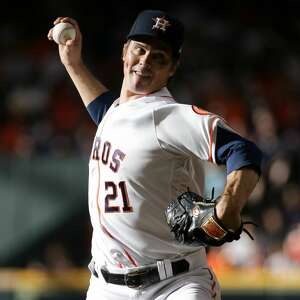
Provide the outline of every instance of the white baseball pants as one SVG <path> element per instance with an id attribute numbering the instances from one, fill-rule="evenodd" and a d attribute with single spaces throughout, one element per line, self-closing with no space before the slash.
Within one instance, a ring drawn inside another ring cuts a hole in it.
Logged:
<path id="1" fill-rule="evenodd" d="M 92 275 L 90 281 L 90 285 L 87 294 L 87 300 L 123 300 L 127 299 L 146 300 L 221 300 L 220 286 L 214 274 L 210 268 L 201 266 L 194 268 L 190 271 L 159 282 L 143 289 L 133 289 L 126 286 L 111 284 L 106 282 L 102 276 L 101 271 L 98 278 Z"/>

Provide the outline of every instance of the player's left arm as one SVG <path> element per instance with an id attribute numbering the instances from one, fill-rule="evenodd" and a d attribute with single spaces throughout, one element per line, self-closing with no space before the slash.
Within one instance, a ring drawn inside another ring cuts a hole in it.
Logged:
<path id="1" fill-rule="evenodd" d="M 227 171 L 227 180 L 224 191 L 221 196 L 216 206 L 216 214 L 218 218 L 226 228 L 234 230 L 240 227 L 241 221 L 241 212 L 258 181 L 261 171 L 262 152 L 259 149 L 254 143 L 242 137 L 236 133 L 230 130 L 220 126 L 217 126 L 216 131 L 216 140 L 215 159 L 217 164 L 225 164 Z"/>
<path id="2" fill-rule="evenodd" d="M 261 170 L 262 153 L 254 143 L 236 133 L 223 119 L 218 116 L 187 105 L 170 105 L 154 112 L 154 122 L 156 126 L 157 139 L 162 149 L 187 159 L 193 155 L 203 161 L 207 161 L 226 166 L 227 176 L 227 181 L 223 194 L 214 202 L 205 200 L 199 195 L 202 199 L 195 200 L 192 191 L 185 192 L 172 201 L 166 210 L 167 222 L 177 241 L 189 244 L 202 244 L 218 246 L 231 241 L 239 239 L 243 229 L 243 223 L 241 217 L 242 210 L 245 205 L 259 178 Z"/>

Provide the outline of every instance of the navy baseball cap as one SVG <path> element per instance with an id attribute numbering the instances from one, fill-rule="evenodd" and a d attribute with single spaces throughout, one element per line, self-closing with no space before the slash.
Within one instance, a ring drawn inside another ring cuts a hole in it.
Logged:
<path id="1" fill-rule="evenodd" d="M 140 13 L 137 17 L 128 35 L 126 40 L 133 39 L 133 40 L 145 37 L 149 37 L 157 39 L 161 41 L 170 46 L 173 52 L 173 55 L 178 56 L 180 55 L 184 39 L 184 25 L 176 18 L 171 16 L 167 13 L 163 11 L 157 10 L 145 10 Z"/>

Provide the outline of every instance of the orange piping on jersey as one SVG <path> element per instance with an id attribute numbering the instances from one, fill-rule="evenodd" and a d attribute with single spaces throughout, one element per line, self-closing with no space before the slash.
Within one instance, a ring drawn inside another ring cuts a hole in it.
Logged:
<path id="1" fill-rule="evenodd" d="M 119 243 L 123 245 L 123 243 L 121 242 L 110 233 L 107 229 L 101 222 L 101 221 L 100 219 L 100 224 L 103 231 L 111 238 L 115 240 Z M 134 266 L 137 267 L 138 265 L 126 250 L 124 247 L 122 247 L 124 252 L 125 253 L 127 257 Z"/>
<path id="2" fill-rule="evenodd" d="M 213 137 L 213 132 L 215 125 L 216 120 L 217 122 L 217 118 L 215 118 L 212 123 L 212 125 L 210 129 L 210 139 L 209 154 L 209 161 L 213 162 L 212 161 L 212 153 Z"/>
<path id="3" fill-rule="evenodd" d="M 99 224 L 101 225 L 101 228 L 110 238 L 115 239 L 111 234 L 106 228 L 103 224 Z"/>
<path id="4" fill-rule="evenodd" d="M 192 108 L 195 113 L 199 115 L 213 115 L 213 114 L 201 108 L 196 106 L 197 105 L 192 105 Z M 209 161 L 212 161 L 212 146 L 213 140 L 212 142 L 213 138 L 213 123 L 212 126 L 210 130 L 210 137 L 209 154 Z M 214 124 L 214 121 L 213 122 Z"/>
<path id="5" fill-rule="evenodd" d="M 213 132 L 213 126 L 211 126 L 210 131 L 210 139 L 209 154 L 209 161 L 212 161 L 212 146 Z"/>
<path id="6" fill-rule="evenodd" d="M 96 204 L 98 212 L 99 218 L 100 228 L 101 226 L 102 231 L 104 231 L 110 238 L 114 239 L 114 238 L 110 233 L 103 225 L 101 221 L 101 212 L 98 200 L 99 199 L 100 183 L 100 179 L 99 177 L 98 183 L 96 197 Z M 100 163 L 98 160 L 98 174 L 100 178 Z M 120 263 L 118 263 L 118 267 L 123 268 L 122 264 Z"/>
<path id="7" fill-rule="evenodd" d="M 98 201 L 99 197 L 100 185 L 100 163 L 99 160 L 97 165 L 98 167 L 98 174 L 99 178 L 98 183 L 96 197 L 96 202 L 99 218 L 100 224 L 101 226 L 101 213 Z"/>
<path id="8" fill-rule="evenodd" d="M 126 255 L 133 265 L 136 267 L 139 266 L 137 264 L 128 252 L 123 248 L 124 251 Z"/>
<path id="9" fill-rule="evenodd" d="M 214 279 L 211 285 L 211 295 L 213 299 L 215 299 L 217 295 L 216 291 L 215 290 L 216 282 Z"/>
<path id="10" fill-rule="evenodd" d="M 216 283 L 214 279 L 211 285 L 212 290 L 214 290 L 214 289 L 216 285 Z"/>
<path id="11" fill-rule="evenodd" d="M 200 115 L 210 115 L 213 114 L 203 109 L 196 106 L 197 105 L 192 105 L 192 108 L 194 112 Z"/>
<path id="12" fill-rule="evenodd" d="M 99 217 L 99 221 L 101 229 L 111 238 L 114 239 L 113 237 L 106 228 L 102 225 L 101 218 L 101 212 L 98 200 L 99 199 L 100 183 L 100 179 L 99 177 L 98 183 L 96 195 L 96 204 L 98 212 Z M 100 178 L 100 163 L 98 160 L 98 174 Z M 123 267 L 119 262 L 118 267 L 123 268 Z"/>
<path id="13" fill-rule="evenodd" d="M 216 299 L 217 294 L 215 290 L 216 284 L 216 282 L 213 275 L 212 270 L 211 272 L 210 268 L 207 268 L 208 271 L 210 275 L 211 285 L 211 293 L 212 299 Z"/>
<path id="14" fill-rule="evenodd" d="M 123 243 L 121 242 L 111 234 L 103 224 L 102 225 L 101 218 L 101 212 L 98 200 L 99 198 L 100 184 L 100 180 L 99 178 L 99 183 L 97 189 L 97 191 L 96 196 L 97 194 L 96 200 L 97 208 L 99 216 L 99 222 L 102 230 L 111 238 L 115 240 L 121 244 L 123 245 Z M 133 265 L 136 267 L 138 266 L 137 264 L 125 249 L 126 248 L 122 247 L 124 251 L 124 252 Z M 100 178 L 100 163 L 98 163 L 98 172 Z M 123 266 L 121 264 L 117 265 L 121 268 L 123 268 Z"/>

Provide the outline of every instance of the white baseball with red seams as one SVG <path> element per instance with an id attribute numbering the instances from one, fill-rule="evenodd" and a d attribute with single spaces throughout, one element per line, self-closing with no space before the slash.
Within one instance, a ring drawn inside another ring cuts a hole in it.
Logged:
<path id="1" fill-rule="evenodd" d="M 71 24 L 66 22 L 63 22 L 56 24 L 53 29 L 52 36 L 54 41 L 58 44 L 66 45 L 67 40 L 74 40 L 76 37 L 76 31 L 75 27 Z"/>
<path id="2" fill-rule="evenodd" d="M 94 141 L 89 164 L 89 210 L 93 227 L 92 248 L 92 255 L 98 269 L 105 267 L 110 273 L 126 273 L 145 265 L 156 264 L 157 260 L 182 258 L 195 253 L 197 258 L 191 264 L 191 277 L 204 272 L 204 281 L 206 291 L 211 290 L 210 283 L 213 279 L 215 292 L 219 294 L 218 285 L 207 265 L 204 246 L 194 247 L 177 243 L 172 235 L 166 222 L 164 212 L 170 201 L 189 189 L 202 196 L 205 182 L 205 167 L 215 161 L 215 153 L 216 125 L 227 127 L 221 118 L 191 106 L 177 103 L 165 87 L 158 92 L 134 100 L 119 104 L 117 99 L 112 105 L 100 123 Z M 124 295 L 129 292 L 127 287 L 118 286 L 118 291 L 100 278 L 92 278 L 88 299 L 100 299 L 106 288 L 111 293 L 124 291 Z M 174 283 L 181 277 L 176 276 L 149 287 L 153 291 L 140 299 L 156 299 L 153 293 L 158 286 L 168 285 L 173 279 Z M 96 289 L 101 293 L 94 297 L 90 294 Z"/>

